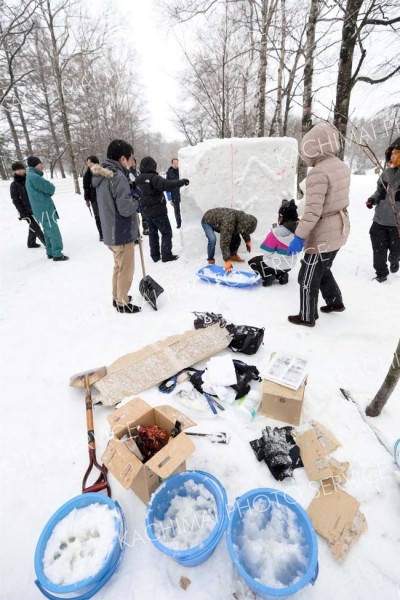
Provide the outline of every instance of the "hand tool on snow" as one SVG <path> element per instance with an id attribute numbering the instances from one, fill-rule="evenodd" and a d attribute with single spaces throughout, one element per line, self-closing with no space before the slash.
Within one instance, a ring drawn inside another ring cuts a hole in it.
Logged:
<path id="1" fill-rule="evenodd" d="M 146 275 L 144 258 L 142 242 L 140 230 L 139 218 L 137 214 L 139 248 L 140 254 L 143 277 L 139 285 L 139 289 L 140 293 L 146 301 L 148 301 L 154 310 L 157 310 L 157 299 L 160 294 L 164 292 L 164 290 L 153 278 L 148 275 Z"/>
<path id="2" fill-rule="evenodd" d="M 75 387 L 84 387 L 86 391 L 86 413 L 88 440 L 89 460 L 89 465 L 85 473 L 82 484 L 82 493 L 98 492 L 106 490 L 108 496 L 111 497 L 111 489 L 107 479 L 107 468 L 103 465 L 99 464 L 96 457 L 96 450 L 94 430 L 92 404 L 92 400 L 90 386 L 100 380 L 106 375 L 107 371 L 106 367 L 100 367 L 100 368 L 88 370 L 71 376 L 70 381 L 70 386 Z M 88 478 L 94 468 L 100 472 L 98 479 L 91 485 L 87 485 Z"/>
<path id="3" fill-rule="evenodd" d="M 392 455 L 392 450 L 384 440 L 379 432 L 371 422 L 369 417 L 367 417 L 364 411 L 356 401 L 353 397 L 350 391 L 339 387 L 341 393 L 346 399 L 348 401 L 356 405 L 357 408 L 360 415 L 364 421 L 369 427 L 374 434 L 381 445 Z"/>

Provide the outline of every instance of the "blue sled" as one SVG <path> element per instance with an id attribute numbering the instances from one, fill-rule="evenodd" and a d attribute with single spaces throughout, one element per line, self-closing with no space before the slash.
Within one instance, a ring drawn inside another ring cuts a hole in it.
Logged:
<path id="1" fill-rule="evenodd" d="M 235 270 L 227 273 L 223 267 L 215 265 L 209 265 L 199 269 L 196 273 L 201 279 L 212 283 L 216 283 L 232 287 L 237 287 L 242 288 L 257 285 L 261 279 L 261 275 L 247 271 Z M 235 280 L 235 275 L 240 275 L 240 281 Z"/>

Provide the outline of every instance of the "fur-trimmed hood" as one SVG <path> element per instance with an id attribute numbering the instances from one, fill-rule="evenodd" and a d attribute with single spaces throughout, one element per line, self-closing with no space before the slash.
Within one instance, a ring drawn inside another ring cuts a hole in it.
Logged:
<path id="1" fill-rule="evenodd" d="M 97 188 L 104 179 L 112 180 L 119 172 L 127 178 L 127 171 L 121 166 L 119 162 L 111 159 L 106 159 L 102 165 L 95 164 L 90 168 L 93 175 L 92 180 L 92 187 Z"/>
<path id="2" fill-rule="evenodd" d="M 108 179 L 110 179 L 115 176 L 115 171 L 112 170 L 108 168 L 104 167 L 99 164 L 94 164 L 90 169 L 93 175 L 104 177 Z"/>

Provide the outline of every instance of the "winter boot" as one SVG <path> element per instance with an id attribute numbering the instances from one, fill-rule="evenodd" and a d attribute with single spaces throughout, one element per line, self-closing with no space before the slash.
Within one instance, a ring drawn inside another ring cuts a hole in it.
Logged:
<path id="1" fill-rule="evenodd" d="M 174 261 L 180 258 L 176 255 L 172 255 L 164 259 L 163 257 L 162 262 L 167 262 Z"/>
<path id="2" fill-rule="evenodd" d="M 131 313 L 131 314 L 140 312 L 141 308 L 137 306 L 130 303 L 127 304 L 122 306 L 117 304 L 116 307 L 117 312 L 122 313 Z"/>
<path id="3" fill-rule="evenodd" d="M 68 261 L 69 259 L 69 257 L 64 255 L 60 256 L 62 257 L 53 257 L 53 261 Z"/>
<path id="4" fill-rule="evenodd" d="M 288 283 L 289 279 L 289 274 L 287 273 L 283 273 L 277 277 L 278 280 L 280 285 L 284 285 Z"/>
<path id="5" fill-rule="evenodd" d="M 381 275 L 383 276 L 378 276 L 374 278 L 374 279 L 380 283 L 387 281 L 387 276 L 385 275 Z"/>
<path id="6" fill-rule="evenodd" d="M 320 311 L 325 313 L 338 312 L 342 312 L 345 310 L 345 306 L 341 303 L 335 303 L 337 304 L 333 304 L 320 307 Z"/>
<path id="7" fill-rule="evenodd" d="M 35 243 L 33 244 L 28 246 L 28 248 L 39 248 L 40 246 L 40 244 Z"/>
<path id="8" fill-rule="evenodd" d="M 268 276 L 267 278 L 263 279 L 262 284 L 263 287 L 268 287 L 272 286 L 275 278 L 273 277 L 275 276 Z"/>
<path id="9" fill-rule="evenodd" d="M 304 320 L 298 315 L 288 316 L 288 321 L 293 324 L 302 325 L 309 327 L 314 327 L 315 325 L 315 321 L 308 321 Z"/>
<path id="10" fill-rule="evenodd" d="M 213 265 L 215 264 L 215 259 L 209 259 L 207 260 L 208 264 Z"/>
<path id="11" fill-rule="evenodd" d="M 118 305 L 116 300 L 113 300 L 112 302 L 112 306 L 116 308 L 117 308 Z M 132 299 L 132 296 L 130 295 L 128 295 L 128 302 L 130 303 Z"/>
<path id="12" fill-rule="evenodd" d="M 390 272 L 393 273 L 397 273 L 399 270 L 399 261 L 398 261 L 390 264 Z"/>
<path id="13" fill-rule="evenodd" d="M 241 258 L 236 254 L 231 256 L 227 259 L 233 262 L 245 262 L 245 260 Z"/>

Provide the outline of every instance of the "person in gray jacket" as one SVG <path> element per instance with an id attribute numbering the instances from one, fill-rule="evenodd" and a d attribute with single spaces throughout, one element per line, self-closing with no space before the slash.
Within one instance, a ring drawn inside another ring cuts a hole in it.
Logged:
<path id="1" fill-rule="evenodd" d="M 132 283 L 134 271 L 134 241 L 138 236 L 137 215 L 138 201 L 132 197 L 128 176 L 129 170 L 133 164 L 133 146 L 122 140 L 113 140 L 107 150 L 107 160 L 101 165 L 95 164 L 91 167 L 92 175 L 92 185 L 96 191 L 104 244 L 108 246 L 114 257 L 114 266 L 112 286 L 113 305 L 119 313 L 135 313 L 142 310 L 131 303 L 132 297 L 128 295 L 129 290 Z"/>
<path id="2" fill-rule="evenodd" d="M 389 258 L 390 272 L 395 273 L 399 271 L 400 253 L 400 235 L 398 225 L 400 221 L 400 138 L 397 138 L 388 148 L 385 153 L 385 162 L 386 166 L 378 181 L 375 193 L 367 200 L 366 205 L 369 209 L 376 207 L 370 232 L 373 254 L 373 265 L 376 272 L 375 280 L 381 283 L 387 280 L 389 272 L 387 264 Z M 391 200 L 388 188 L 389 184 L 394 192 Z"/>

